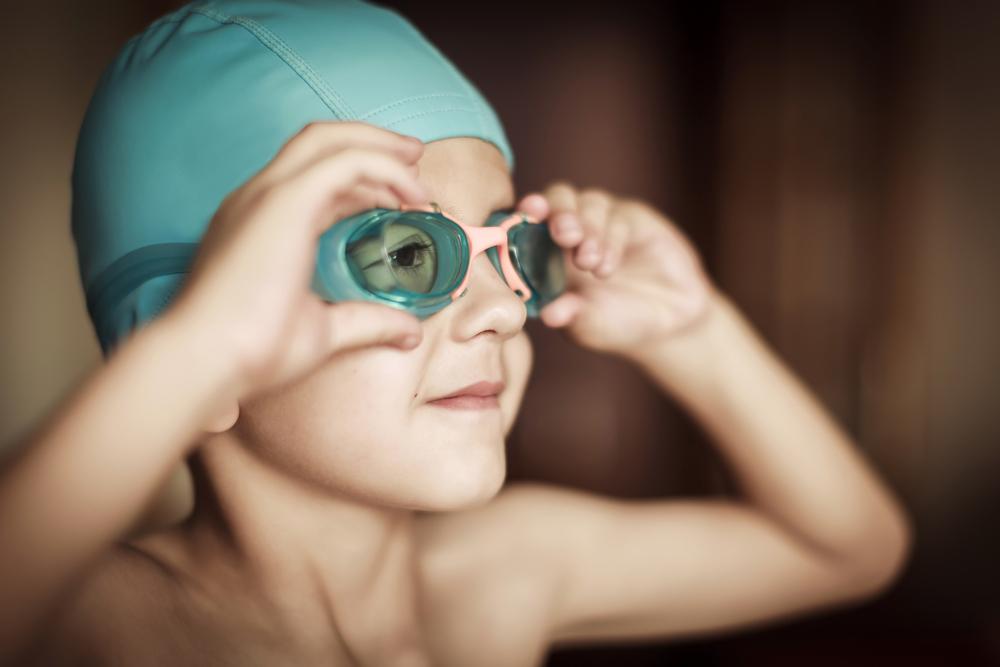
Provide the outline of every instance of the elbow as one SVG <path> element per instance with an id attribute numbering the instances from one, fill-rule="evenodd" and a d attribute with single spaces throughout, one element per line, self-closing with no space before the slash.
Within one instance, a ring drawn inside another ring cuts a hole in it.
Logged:
<path id="1" fill-rule="evenodd" d="M 854 556 L 847 558 L 843 572 L 844 591 L 847 597 L 858 601 L 871 599 L 880 596 L 891 588 L 903 574 L 910 559 L 914 543 L 914 535 L 913 522 L 907 513 L 900 508 L 893 512 L 893 518 L 880 527 L 877 533 L 870 535 L 854 552 Z"/>

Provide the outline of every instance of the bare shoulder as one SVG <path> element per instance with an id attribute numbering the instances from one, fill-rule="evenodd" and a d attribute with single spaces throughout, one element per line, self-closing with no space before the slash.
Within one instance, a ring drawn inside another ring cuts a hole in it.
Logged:
<path id="1" fill-rule="evenodd" d="M 163 567 L 141 551 L 123 543 L 118 545 L 96 564 L 89 575 L 67 597 L 38 643 L 33 657 L 38 665 L 95 665 L 114 664 L 126 656 L 138 657 L 148 652 L 150 644 L 144 633 L 154 628 L 159 635 L 165 632 L 172 616 L 170 612 L 176 601 L 176 587 Z"/>
<path id="2" fill-rule="evenodd" d="M 490 622 L 541 652 L 550 646 L 580 645 L 606 641 L 667 640 L 770 622 L 819 608 L 852 603 L 876 593 L 890 582 L 895 565 L 859 568 L 813 546 L 751 505 L 724 498 L 666 499 L 628 499 L 609 497 L 563 487 L 532 483 L 511 485 L 489 504 L 460 513 L 431 518 L 426 526 L 430 580 L 442 581 L 437 605 L 454 605 L 451 631 L 480 639 L 472 624 Z M 509 660 L 507 664 L 533 664 L 523 660 Z"/>

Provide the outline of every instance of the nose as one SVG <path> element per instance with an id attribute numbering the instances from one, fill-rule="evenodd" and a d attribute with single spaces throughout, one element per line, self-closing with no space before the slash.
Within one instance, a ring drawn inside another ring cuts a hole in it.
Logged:
<path id="1" fill-rule="evenodd" d="M 457 340 L 467 340 L 484 333 L 492 334 L 504 339 L 514 336 L 523 328 L 527 318 L 527 311 L 524 303 L 498 272 L 485 253 L 480 253 L 472 262 L 466 292 L 442 312 L 452 311 L 452 331 Z"/>

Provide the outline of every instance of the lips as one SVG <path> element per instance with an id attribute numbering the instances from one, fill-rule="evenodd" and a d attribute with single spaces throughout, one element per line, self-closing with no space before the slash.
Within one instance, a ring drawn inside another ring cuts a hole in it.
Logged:
<path id="1" fill-rule="evenodd" d="M 457 390 L 449 394 L 433 399 L 433 401 L 464 396 L 485 397 L 496 396 L 502 392 L 505 386 L 503 382 L 480 381 Z"/>
<path id="2" fill-rule="evenodd" d="M 498 395 L 504 390 L 504 382 L 481 381 L 459 389 L 452 393 L 429 401 L 429 405 L 445 408 L 464 410 L 478 410 L 499 408 Z"/>

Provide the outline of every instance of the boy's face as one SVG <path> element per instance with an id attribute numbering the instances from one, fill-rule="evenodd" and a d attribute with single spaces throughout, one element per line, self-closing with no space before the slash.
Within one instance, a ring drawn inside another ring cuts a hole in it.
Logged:
<path id="1" fill-rule="evenodd" d="M 381 346 L 337 354 L 302 380 L 241 405 L 241 416 L 234 429 L 250 448 L 293 475 L 359 499 L 378 504 L 426 510 L 456 509 L 488 500 L 498 491 L 506 474 L 504 441 L 518 410 L 532 363 L 531 343 L 523 329 L 527 311 L 520 299 L 507 285 L 483 253 L 472 262 L 467 292 L 463 297 L 423 321 L 423 340 L 413 351 Z M 513 188 L 504 159 L 496 147 L 479 139 L 463 137 L 429 142 L 419 163 L 419 178 L 435 202 L 463 223 L 480 227 L 492 211 L 514 206 Z M 455 409 L 431 405 L 429 401 L 483 380 L 505 382 L 505 388 L 499 395 L 499 408 Z"/>

